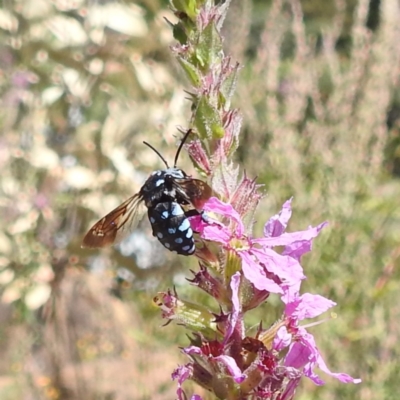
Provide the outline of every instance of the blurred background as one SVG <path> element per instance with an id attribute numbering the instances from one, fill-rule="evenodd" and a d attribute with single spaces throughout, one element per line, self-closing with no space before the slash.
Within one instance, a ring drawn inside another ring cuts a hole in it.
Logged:
<path id="1" fill-rule="evenodd" d="M 192 269 L 197 269 L 194 259 L 174 256 L 153 239 L 147 220 L 118 248 L 95 250 L 80 249 L 81 239 L 92 223 L 139 190 L 149 173 L 163 166 L 157 155 L 141 143 L 148 140 L 172 163 L 179 134 L 176 127 L 189 125 L 190 104 L 185 98 L 190 87 L 168 49 L 174 42 L 165 18 L 174 21 L 166 0 L 4 0 L 0 9 L 0 392 L 1 400 L 89 400 L 174 399 L 176 389 L 169 376 L 178 363 L 187 362 L 177 348 L 188 343 L 183 328 L 171 324 L 165 328 L 152 299 L 157 292 L 175 286 L 181 297 L 190 296 L 202 302 L 210 302 L 186 283 Z M 311 329 L 329 368 L 364 379 L 362 385 L 345 385 L 327 377 L 325 387 L 316 387 L 305 379 L 296 399 L 397 399 L 400 368 L 400 281 L 399 211 L 400 139 L 400 13 L 398 0 L 233 0 L 224 26 L 225 52 L 242 65 L 233 105 L 244 114 L 241 143 L 235 159 L 248 174 L 265 184 L 266 196 L 258 211 L 256 228 L 260 234 L 264 223 L 292 195 L 294 213 L 288 230 L 300 230 L 327 220 L 330 224 L 315 241 L 313 252 L 302 260 L 308 280 L 303 289 L 337 301 L 336 318 Z M 262 319 L 266 326 L 281 313 L 280 305 L 271 303 L 250 317 L 249 326 Z M 178 164 L 190 174 L 197 175 L 184 152 Z"/>

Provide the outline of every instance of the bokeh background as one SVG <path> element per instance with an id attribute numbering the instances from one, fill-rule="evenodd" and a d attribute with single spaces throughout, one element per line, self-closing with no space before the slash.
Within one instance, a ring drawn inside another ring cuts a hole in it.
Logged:
<path id="1" fill-rule="evenodd" d="M 186 361 L 177 348 L 188 343 L 183 328 L 171 324 L 164 328 L 152 298 L 158 291 L 175 286 L 181 296 L 208 302 L 184 280 L 197 265 L 193 259 L 174 256 L 152 239 L 147 221 L 119 248 L 92 251 L 79 248 L 83 233 L 99 218 L 137 191 L 150 172 L 163 166 L 155 153 L 141 143 L 144 139 L 157 147 L 167 159 L 173 161 L 180 126 L 187 127 L 191 108 L 185 92 L 191 88 L 169 50 L 174 41 L 166 19 L 175 20 L 166 1 L 60 0 L 4 0 L 0 8 L 0 396 L 1 400 L 85 400 L 174 399 L 174 386 L 169 376 L 175 366 Z M 287 198 L 294 196 L 291 230 L 300 230 L 328 219 L 330 225 L 315 241 L 313 252 L 302 260 L 308 278 L 304 289 L 336 300 L 337 317 L 311 329 L 329 367 L 364 379 L 361 385 L 343 385 L 328 377 L 325 387 L 316 387 L 304 379 L 297 399 L 398 399 L 400 360 L 400 248 L 399 244 L 400 152 L 400 7 L 397 0 L 233 0 L 224 28 L 226 53 L 242 65 L 234 103 L 244 117 L 240 146 L 235 158 L 248 175 L 265 184 L 266 195 L 257 214 L 259 233 L 268 217 L 276 213 Z M 268 326 L 282 311 L 273 301 L 250 317 L 250 325 L 262 319 Z M 197 174 L 183 153 L 179 165 L 190 174 Z"/>

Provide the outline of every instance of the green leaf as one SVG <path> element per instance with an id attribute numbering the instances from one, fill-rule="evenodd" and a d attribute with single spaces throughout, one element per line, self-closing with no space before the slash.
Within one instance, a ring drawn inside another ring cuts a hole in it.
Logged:
<path id="1" fill-rule="evenodd" d="M 196 50 L 196 57 L 201 66 L 205 69 L 207 69 L 217 61 L 221 59 L 222 55 L 222 41 L 218 31 L 217 30 L 214 22 L 210 22 L 207 26 L 200 34 L 197 45 Z"/>
<path id="2" fill-rule="evenodd" d="M 224 130 L 222 125 L 220 116 L 218 110 L 209 103 L 206 97 L 203 96 L 199 101 L 198 104 L 194 121 L 196 127 L 200 137 L 200 139 L 221 139 L 224 135 Z"/>
<path id="3" fill-rule="evenodd" d="M 238 69 L 238 63 L 233 69 L 229 75 L 224 79 L 222 84 L 221 87 L 221 94 L 223 95 L 224 99 L 224 103 L 223 105 L 225 109 L 229 108 L 232 95 L 233 95 L 236 88 L 237 77 Z"/>
<path id="4" fill-rule="evenodd" d="M 178 60 L 191 82 L 194 86 L 199 86 L 200 84 L 200 72 L 193 64 L 186 60 L 180 57 L 179 56 Z"/>

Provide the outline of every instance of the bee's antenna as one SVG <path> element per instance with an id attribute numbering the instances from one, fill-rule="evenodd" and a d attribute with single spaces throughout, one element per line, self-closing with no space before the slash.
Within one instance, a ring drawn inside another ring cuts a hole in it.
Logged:
<path id="1" fill-rule="evenodd" d="M 183 138 L 178 148 L 174 161 L 174 167 L 176 167 L 177 161 L 181 150 L 186 140 L 192 131 L 191 127 L 190 129 L 188 129 Z"/>
<path id="2" fill-rule="evenodd" d="M 162 156 L 158 150 L 157 150 L 151 145 L 145 141 L 143 141 L 143 143 L 153 150 L 161 159 L 163 161 L 167 168 L 169 168 L 169 166 L 167 162 L 163 156 Z"/>

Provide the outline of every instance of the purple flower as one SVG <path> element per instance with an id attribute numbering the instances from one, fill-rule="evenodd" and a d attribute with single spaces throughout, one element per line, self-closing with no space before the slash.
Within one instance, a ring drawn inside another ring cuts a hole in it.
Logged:
<path id="1" fill-rule="evenodd" d="M 313 335 L 306 331 L 304 327 L 299 326 L 299 321 L 310 318 L 315 318 L 337 304 L 319 295 L 314 295 L 307 293 L 300 296 L 297 288 L 289 288 L 281 298 L 286 305 L 284 314 L 286 315 L 288 332 L 293 335 L 293 340 L 289 347 L 289 349 L 284 361 L 285 367 L 293 367 L 297 369 L 302 370 L 304 375 L 311 379 L 317 385 L 325 384 L 313 370 L 317 366 L 323 371 L 344 383 L 360 383 L 362 379 L 355 379 L 344 373 L 334 373 L 330 371 L 323 360 L 315 343 Z M 283 337 L 284 333 L 282 330 L 279 336 Z M 279 344 L 279 338 L 275 343 Z"/>
<path id="2" fill-rule="evenodd" d="M 285 203 L 281 213 L 271 218 L 264 227 L 264 238 L 252 238 L 245 234 L 245 228 L 239 214 L 231 205 L 223 202 L 213 196 L 204 206 L 205 211 L 215 213 L 229 221 L 226 225 L 217 223 L 205 224 L 200 223 L 194 226 L 195 230 L 201 233 L 202 239 L 219 243 L 227 251 L 233 252 L 240 258 L 242 270 L 245 277 L 253 284 L 256 289 L 274 293 L 283 294 L 285 287 L 297 286 L 301 280 L 305 278 L 299 261 L 302 254 L 310 250 L 312 239 L 316 237 L 325 224 L 321 224 L 315 228 L 311 227 L 307 230 L 291 233 L 283 233 L 291 214 L 290 201 Z M 282 255 L 271 249 L 277 246 L 285 246 Z"/>
<path id="3" fill-rule="evenodd" d="M 193 372 L 193 368 L 191 364 L 187 364 L 187 365 L 180 366 L 177 368 L 175 370 L 172 374 L 172 378 L 173 380 L 177 380 L 178 384 L 177 392 L 177 399 L 180 400 L 187 400 L 187 398 L 182 388 L 182 383 L 186 380 L 191 376 Z M 191 400 L 202 400 L 201 396 L 197 395 L 193 395 L 192 397 L 191 395 Z"/>
<path id="4" fill-rule="evenodd" d="M 197 216 L 191 220 L 191 224 L 205 242 L 217 242 L 227 256 L 224 279 L 214 276 L 207 267 L 207 262 L 201 263 L 201 269 L 191 282 L 213 297 L 222 307 L 219 315 L 209 313 L 200 307 L 178 299 L 169 293 L 159 296 L 165 318 L 177 320 L 197 332 L 190 345 L 182 350 L 191 359 L 191 363 L 178 368 L 175 372 L 178 382 L 178 399 L 183 398 L 181 384 L 187 379 L 191 379 L 225 399 L 238 384 L 243 395 L 254 395 L 258 398 L 286 400 L 292 399 L 302 376 L 306 376 L 319 386 L 324 383 L 314 371 L 316 367 L 345 383 L 358 383 L 362 381 L 343 373 L 332 373 L 322 359 L 313 337 L 300 323 L 306 319 L 317 317 L 337 304 L 319 295 L 300 294 L 301 281 L 305 278 L 300 262 L 301 256 L 311 250 L 312 241 L 326 224 L 322 224 L 302 231 L 290 233 L 285 233 L 291 214 L 291 200 L 285 202 L 280 213 L 273 215 L 265 225 L 263 238 L 253 238 L 247 233 L 241 216 L 232 206 L 212 197 L 204 206 L 207 218 Z M 243 317 L 245 312 L 266 300 L 270 292 L 279 294 L 285 307 L 282 319 L 267 330 L 260 329 L 254 338 L 245 336 Z M 233 381 L 222 387 L 216 376 L 222 376 Z M 281 246 L 281 253 L 277 252 L 272 248 Z M 217 266 L 219 258 L 215 256 L 211 265 L 217 260 Z M 210 215 L 216 215 L 219 220 L 212 219 Z M 242 198 L 237 204 L 243 204 Z"/>

